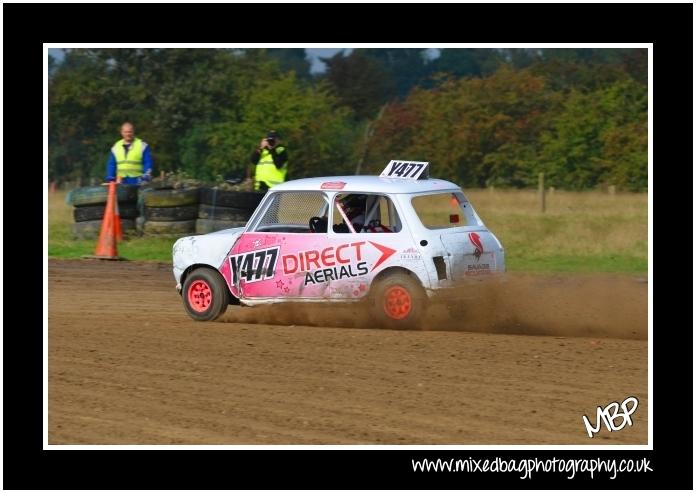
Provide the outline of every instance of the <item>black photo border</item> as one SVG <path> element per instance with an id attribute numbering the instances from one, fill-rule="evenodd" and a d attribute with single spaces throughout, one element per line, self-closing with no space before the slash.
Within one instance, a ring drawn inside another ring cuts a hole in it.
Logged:
<path id="1" fill-rule="evenodd" d="M 659 251 L 672 237 L 664 224 L 654 223 L 655 260 L 661 285 L 654 290 L 653 399 L 654 449 L 650 451 L 618 450 L 158 450 L 43 450 L 42 418 L 42 316 L 33 293 L 41 289 L 43 258 L 41 228 L 26 223 L 26 217 L 42 217 L 44 212 L 36 199 L 30 215 L 21 187 L 14 186 L 19 175 L 34 183 L 43 183 L 35 132 L 42 132 L 31 115 L 38 114 L 42 94 L 44 43 L 275 43 L 653 43 L 654 184 L 672 183 L 694 172 L 684 149 L 693 139 L 692 4 L 151 4 L 4 4 L 3 8 L 5 133 L 3 202 L 5 243 L 4 284 L 3 378 L 4 487 L 10 489 L 524 489 L 640 489 L 692 489 L 692 393 L 669 395 L 675 385 L 693 391 L 692 326 L 680 312 L 682 306 L 692 306 L 690 283 L 673 281 L 667 270 L 682 269 L 682 252 Z M 592 479 L 582 474 L 569 481 L 564 474 L 538 473 L 525 481 L 515 474 L 414 473 L 410 459 L 495 458 L 649 458 L 653 472 L 642 474 L 620 474 L 614 481 L 601 474 Z M 653 191 L 655 217 L 678 210 L 681 224 L 689 208 L 682 196 Z M 279 24 L 281 29 L 258 28 L 260 17 Z M 21 199 L 23 216 L 12 215 Z M 691 245 L 688 228 L 679 238 Z"/>

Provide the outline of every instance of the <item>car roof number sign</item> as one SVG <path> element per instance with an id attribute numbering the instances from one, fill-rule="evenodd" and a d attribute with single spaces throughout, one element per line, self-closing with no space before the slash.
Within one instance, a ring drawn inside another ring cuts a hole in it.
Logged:
<path id="1" fill-rule="evenodd" d="M 391 160 L 380 175 L 380 177 L 410 179 L 417 180 L 420 176 L 427 177 L 427 173 L 423 174 L 430 162 L 407 161 L 397 160 Z"/>

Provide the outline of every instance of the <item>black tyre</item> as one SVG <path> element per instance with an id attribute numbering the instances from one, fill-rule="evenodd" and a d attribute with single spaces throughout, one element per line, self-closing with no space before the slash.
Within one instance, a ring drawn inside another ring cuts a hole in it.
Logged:
<path id="1" fill-rule="evenodd" d="M 187 313 L 195 320 L 200 321 L 209 321 L 214 320 L 224 313 L 230 301 L 230 294 L 226 283 L 222 276 L 215 270 L 208 268 L 198 268 L 189 274 L 184 283 L 182 290 L 183 303 Z"/>
<path id="2" fill-rule="evenodd" d="M 418 280 L 404 272 L 394 272 L 378 280 L 371 290 L 370 299 L 370 306 L 373 317 L 381 327 L 394 329 L 411 329 L 419 327 L 427 306 L 427 295 Z"/>
<path id="3" fill-rule="evenodd" d="M 103 205 L 85 206 L 76 207 L 73 211 L 73 215 L 76 222 L 80 222 L 94 220 L 102 220 L 106 205 L 102 204 Z M 123 205 L 119 204 L 119 214 L 122 219 L 132 219 L 138 216 L 138 212 L 135 204 L 129 204 Z"/>
<path id="4" fill-rule="evenodd" d="M 102 220 L 91 220 L 87 221 L 77 222 L 72 225 L 73 235 L 76 239 L 96 239 L 100 234 Z M 132 219 L 121 219 L 121 226 L 124 233 L 134 232 L 135 228 L 135 221 Z"/>
<path id="5" fill-rule="evenodd" d="M 91 186 L 89 187 L 83 187 L 72 190 L 66 200 L 71 205 L 76 206 L 98 205 L 106 203 L 108 195 L 108 186 Z M 132 203 L 137 202 L 138 187 L 131 185 L 117 185 L 116 192 L 119 204 Z"/>
<path id="6" fill-rule="evenodd" d="M 198 215 L 198 205 L 190 205 L 186 206 L 164 207 L 144 207 L 144 214 L 147 221 L 176 221 L 195 220 Z"/>
<path id="7" fill-rule="evenodd" d="M 228 221 L 205 219 L 198 218 L 195 223 L 195 230 L 196 234 L 205 234 L 226 229 L 241 227 L 245 226 L 247 222 L 241 221 Z"/>
<path id="8" fill-rule="evenodd" d="M 205 204 L 200 204 L 198 207 L 198 218 L 205 219 L 228 221 L 245 222 L 251 217 L 253 210 L 240 209 L 231 207 L 216 206 Z"/>
<path id="9" fill-rule="evenodd" d="M 143 225 L 143 233 L 149 235 L 175 235 L 192 234 L 195 230 L 196 220 L 187 220 L 185 221 L 145 221 Z"/>
<path id="10" fill-rule="evenodd" d="M 199 188 L 182 188 L 180 189 L 150 189 L 143 191 L 142 196 L 145 207 L 169 207 L 191 205 L 198 204 L 199 192 Z"/>
<path id="11" fill-rule="evenodd" d="M 253 212 L 259 204 L 264 196 L 266 192 L 234 191 L 226 191 L 215 188 L 201 188 L 200 203 L 205 204 L 247 210 Z"/>

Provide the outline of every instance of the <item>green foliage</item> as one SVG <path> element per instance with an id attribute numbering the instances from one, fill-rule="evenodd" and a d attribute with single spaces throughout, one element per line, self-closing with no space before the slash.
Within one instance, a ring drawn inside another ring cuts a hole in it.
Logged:
<path id="1" fill-rule="evenodd" d="M 311 75 L 310 71 L 311 65 L 307 59 L 305 49 L 301 48 L 269 48 L 265 50 L 270 56 L 276 60 L 282 72 L 293 71 L 298 79 L 307 80 L 311 79 Z"/>
<path id="2" fill-rule="evenodd" d="M 519 71 L 504 63 L 489 77 L 455 79 L 440 75 L 436 86 L 430 90 L 414 89 L 404 101 L 390 104 L 376 128 L 376 137 L 368 152 L 368 168 L 375 173 L 390 158 L 398 155 L 431 161 L 439 176 L 469 186 L 491 186 L 516 187 L 535 186 L 539 171 L 546 172 L 548 186 L 569 189 L 580 189 L 608 185 L 634 191 L 646 190 L 647 186 L 647 87 L 626 74 L 605 80 L 605 75 L 577 89 L 573 87 L 567 92 L 550 86 L 548 77 L 541 74 L 536 65 Z"/>
<path id="3" fill-rule="evenodd" d="M 352 142 L 337 139 L 352 139 L 350 110 L 337 107 L 337 102 L 322 84 L 316 87 L 298 81 L 293 71 L 285 72 L 265 50 L 171 49 L 92 49 L 70 51 L 49 85 L 49 173 L 52 179 L 103 177 L 110 147 L 119 137 L 118 128 L 126 119 L 136 124 L 136 134 L 148 142 L 153 150 L 156 172 L 183 169 L 196 178 L 211 179 L 219 175 L 245 175 L 251 151 L 270 127 L 281 130 L 290 146 L 290 158 L 296 160 L 289 173 L 294 176 L 317 173 L 329 160 L 349 167 L 352 162 Z"/>
<path id="4" fill-rule="evenodd" d="M 599 161 L 602 167 L 607 170 L 605 178 L 606 183 L 613 184 L 622 189 L 633 191 L 647 191 L 648 175 L 647 158 L 648 136 L 647 121 L 643 120 L 625 124 L 606 130 L 601 136 L 603 147 L 602 155 Z"/>
<path id="5" fill-rule="evenodd" d="M 536 138 L 546 123 L 544 117 L 554 103 L 554 94 L 546 90 L 544 80 L 526 71 L 515 71 L 505 64 L 492 76 L 482 79 L 444 79 L 434 90 L 415 90 L 404 102 L 391 105 L 377 128 L 377 144 L 371 148 L 368 161 L 372 162 L 375 169 L 398 147 L 398 154 L 432 161 L 439 176 L 470 186 L 504 185 L 511 186 L 523 186 L 532 182 L 536 164 L 534 159 L 538 146 Z"/>
<path id="6" fill-rule="evenodd" d="M 573 90 L 552 122 L 550 130 L 541 136 L 542 148 L 540 154 L 543 169 L 547 172 L 549 185 L 570 189 L 590 188 L 604 184 L 613 184 L 626 189 L 635 191 L 647 189 L 647 87 L 632 80 L 626 79 L 614 83 L 608 87 L 585 93 Z"/>
<path id="7" fill-rule="evenodd" d="M 629 190 L 647 189 L 647 54 L 645 49 L 441 49 L 439 58 L 429 59 L 424 48 L 359 49 L 324 60 L 329 68 L 325 75 L 312 78 L 304 49 L 118 49 L 69 49 L 61 63 L 49 58 L 48 100 L 49 180 L 103 179 L 110 146 L 119 138 L 119 125 L 127 119 L 136 125 L 136 134 L 152 145 L 156 171 L 183 171 L 193 178 L 210 180 L 247 174 L 251 152 L 269 129 L 279 130 L 289 151 L 289 179 L 352 172 L 364 154 L 363 172 L 379 172 L 390 158 L 417 159 L 432 161 L 435 175 L 469 186 L 527 187 L 535 185 L 538 172 L 545 171 L 549 187 L 576 189 L 612 185 Z"/>
<path id="8" fill-rule="evenodd" d="M 215 175 L 244 177 L 252 152 L 262 137 L 272 128 L 280 132 L 282 144 L 288 146 L 289 164 L 289 179 L 322 174 L 332 165 L 332 171 L 348 171 L 354 159 L 351 144 L 353 140 L 352 130 L 348 123 L 352 114 L 346 107 L 337 107 L 337 102 L 323 85 L 312 87 L 298 85 L 293 72 L 269 81 L 259 81 L 234 110 L 230 109 L 223 121 L 194 127 L 183 139 L 182 164 L 194 177 L 211 178 Z"/>
<path id="9" fill-rule="evenodd" d="M 445 48 L 440 50 L 440 56 L 428 65 L 428 72 L 435 73 L 446 73 L 458 77 L 480 77 L 494 73 L 501 64 L 505 62 L 506 54 L 499 50 L 466 48 L 462 49 Z M 516 58 L 520 58 L 519 54 Z"/>
<path id="10" fill-rule="evenodd" d="M 396 97 L 405 97 L 413 87 L 423 82 L 429 73 L 429 69 L 425 53 L 426 49 L 412 48 L 371 48 L 354 50 L 358 53 L 377 61 L 382 68 L 386 71 L 393 84 Z"/>
<path id="11" fill-rule="evenodd" d="M 535 58 L 530 67 L 534 74 L 544 77 L 548 82 L 550 88 L 566 93 L 573 89 L 584 93 L 593 91 L 610 85 L 618 81 L 632 78 L 643 85 L 647 85 L 647 54 L 646 50 L 628 49 L 621 50 L 611 49 L 547 49 Z"/>
<path id="12" fill-rule="evenodd" d="M 92 176 L 92 169 L 98 161 L 105 167 L 107 154 L 95 152 L 98 148 L 109 149 L 115 140 L 100 138 L 99 125 L 106 125 L 99 112 L 112 99 L 105 67 L 96 59 L 85 51 L 70 50 L 59 69 L 54 70 L 49 86 L 48 100 L 49 136 L 49 179 L 72 179 Z"/>
<path id="13" fill-rule="evenodd" d="M 325 78 L 334 93 L 342 104 L 351 108 L 355 113 L 356 117 L 360 119 L 372 117 L 376 114 L 379 108 L 395 90 L 393 79 L 378 60 L 367 56 L 359 50 L 356 50 L 346 57 L 341 51 L 329 59 L 323 57 L 322 61 L 328 66 Z"/>

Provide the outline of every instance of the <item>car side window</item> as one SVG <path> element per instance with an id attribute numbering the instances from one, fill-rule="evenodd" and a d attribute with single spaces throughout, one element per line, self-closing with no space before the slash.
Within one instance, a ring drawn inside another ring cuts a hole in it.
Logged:
<path id="1" fill-rule="evenodd" d="M 350 233 L 351 231 L 348 225 L 348 220 L 356 233 L 391 233 L 401 231 L 402 227 L 401 221 L 392 201 L 386 195 L 372 194 L 353 194 L 337 194 L 334 200 L 333 213 L 333 231 L 337 233 Z"/>
<path id="2" fill-rule="evenodd" d="M 317 225 L 317 220 L 323 218 L 325 225 L 328 212 L 328 199 L 322 192 L 277 192 L 273 194 L 272 200 L 265 212 L 253 229 L 254 232 L 277 232 L 302 233 L 315 232 L 311 225 Z"/>
<path id="3" fill-rule="evenodd" d="M 462 193 L 458 192 L 453 193 L 449 192 L 443 193 L 427 194 L 414 197 L 410 200 L 413 208 L 424 226 L 429 229 L 442 229 L 459 227 L 477 223 L 476 217 L 472 208 Z"/>

